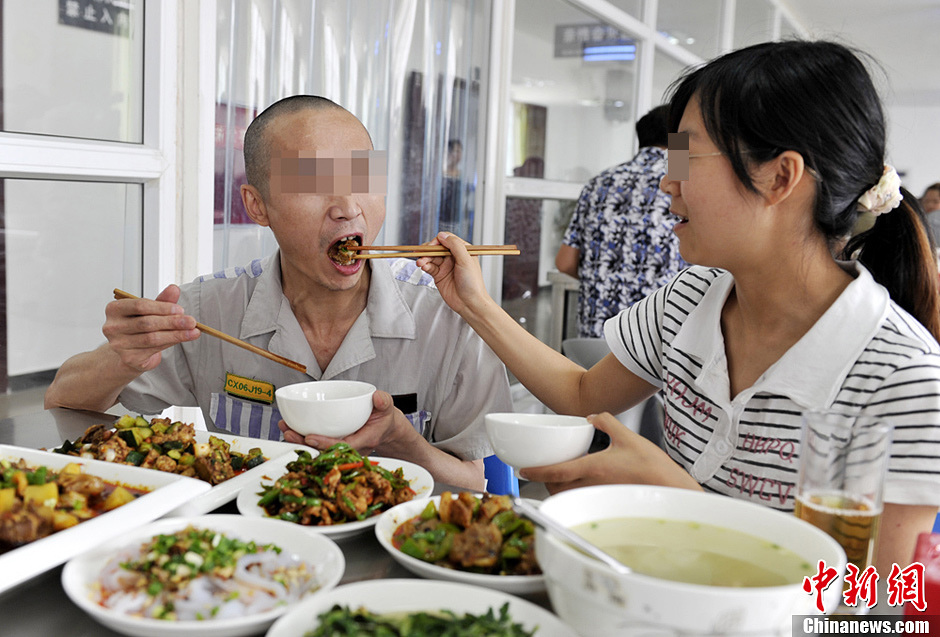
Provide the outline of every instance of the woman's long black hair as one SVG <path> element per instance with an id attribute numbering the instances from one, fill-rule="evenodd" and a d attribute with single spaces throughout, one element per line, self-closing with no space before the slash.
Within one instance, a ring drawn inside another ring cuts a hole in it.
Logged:
<path id="1" fill-rule="evenodd" d="M 807 167 L 817 176 L 813 221 L 834 248 L 844 245 L 841 257 L 855 256 L 889 292 L 893 300 L 924 324 L 934 336 L 940 340 L 940 300 L 938 296 L 937 260 L 918 200 L 904 189 L 901 206 L 877 217 L 873 227 L 844 243 L 858 223 L 857 199 L 879 181 L 884 171 L 886 138 L 884 113 L 870 74 L 857 53 L 838 43 L 823 41 L 787 41 L 764 43 L 733 51 L 687 73 L 671 86 L 670 130 L 676 131 L 685 108 L 693 97 L 697 100 L 707 132 L 720 151 L 727 156 L 738 179 L 750 191 L 757 192 L 748 167 L 769 160 L 790 149 L 801 154 Z"/>

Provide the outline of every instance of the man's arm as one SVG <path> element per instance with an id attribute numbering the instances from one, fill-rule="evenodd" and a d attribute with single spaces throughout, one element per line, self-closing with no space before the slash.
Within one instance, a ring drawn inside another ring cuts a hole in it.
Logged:
<path id="1" fill-rule="evenodd" d="M 556 268 L 561 272 L 576 278 L 578 277 L 578 266 L 580 258 L 580 251 L 576 248 L 563 243 L 559 248 L 555 261 Z"/>
<path id="2" fill-rule="evenodd" d="M 109 341 L 95 350 L 73 356 L 62 365 L 45 395 L 44 408 L 65 407 L 98 411 L 103 411 L 114 405 L 124 387 L 144 372 L 157 367 L 161 360 L 161 351 L 173 345 L 199 338 L 195 319 L 184 314 L 183 308 L 176 304 L 179 299 L 180 291 L 176 285 L 170 285 L 155 300 L 139 299 L 124 299 L 111 302 L 106 308 L 106 321 L 102 330 Z"/>

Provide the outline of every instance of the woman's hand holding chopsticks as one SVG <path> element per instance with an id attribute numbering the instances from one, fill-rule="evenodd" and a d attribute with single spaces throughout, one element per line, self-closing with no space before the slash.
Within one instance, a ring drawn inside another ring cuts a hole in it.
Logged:
<path id="1" fill-rule="evenodd" d="M 445 256 L 424 257 L 417 259 L 417 265 L 433 277 L 441 295 L 449 306 L 468 321 L 475 314 L 479 314 L 489 304 L 495 304 L 486 289 L 479 263 L 468 251 L 469 244 L 459 237 L 442 231 L 431 243 L 444 246 L 449 254 Z"/>

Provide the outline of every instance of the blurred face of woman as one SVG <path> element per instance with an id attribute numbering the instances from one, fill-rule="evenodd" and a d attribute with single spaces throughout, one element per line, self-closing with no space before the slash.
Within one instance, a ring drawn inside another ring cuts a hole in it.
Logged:
<path id="1" fill-rule="evenodd" d="M 758 257 L 757 248 L 761 244 L 758 209 L 761 197 L 746 190 L 735 174 L 727 157 L 720 155 L 717 147 L 708 135 L 700 111 L 697 99 L 693 98 L 688 104 L 681 119 L 678 132 L 689 134 L 689 179 L 681 181 L 663 178 L 659 187 L 673 199 L 669 210 L 681 220 L 673 228 L 679 240 L 681 256 L 689 263 L 731 269 L 745 258 Z"/>
<path id="2" fill-rule="evenodd" d="M 940 210 L 940 189 L 930 189 L 925 194 L 921 202 L 925 212 L 929 213 Z"/>

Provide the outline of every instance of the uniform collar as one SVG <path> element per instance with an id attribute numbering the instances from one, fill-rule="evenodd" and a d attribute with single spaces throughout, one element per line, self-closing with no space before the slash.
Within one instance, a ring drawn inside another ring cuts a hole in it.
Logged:
<path id="1" fill-rule="evenodd" d="M 746 400 L 759 391 L 785 395 L 805 409 L 825 409 L 831 406 L 848 373 L 881 325 L 887 313 L 890 299 L 887 290 L 875 282 L 868 270 L 857 262 L 839 263 L 854 279 L 811 329 L 738 398 Z M 703 365 L 696 383 L 721 403 L 730 404 L 729 383 L 723 337 L 720 328 L 721 309 L 733 285 L 733 276 L 724 272 L 710 287 L 680 329 L 674 341 L 674 348 L 695 358 Z M 701 326 L 708 326 L 708 331 L 703 334 Z"/>
<path id="2" fill-rule="evenodd" d="M 375 358 L 372 337 L 402 338 L 412 340 L 416 337 L 416 325 L 412 311 L 404 299 L 387 265 L 368 263 L 371 270 L 370 287 L 366 309 L 353 324 L 322 378 L 326 379 Z M 300 326 L 283 291 L 281 283 L 280 252 L 277 251 L 262 262 L 262 273 L 248 303 L 242 325 L 240 339 L 274 332 L 269 345 L 270 351 L 303 363 L 312 377 L 321 377 L 319 367 Z"/>

